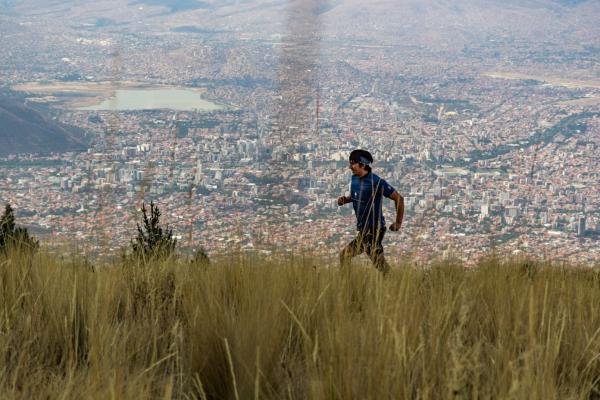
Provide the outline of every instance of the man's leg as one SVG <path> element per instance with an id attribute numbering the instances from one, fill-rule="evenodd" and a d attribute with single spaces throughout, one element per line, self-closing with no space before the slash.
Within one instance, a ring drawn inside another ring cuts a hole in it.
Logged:
<path id="1" fill-rule="evenodd" d="M 381 252 L 373 257 L 371 259 L 375 267 L 381 272 L 385 275 L 389 272 L 391 268 L 390 266 L 385 259 L 384 255 L 383 254 L 383 249 L 381 249 Z"/>
<path id="2" fill-rule="evenodd" d="M 339 255 L 340 263 L 340 267 L 344 268 L 345 267 L 349 266 L 351 259 L 356 256 L 362 253 L 363 249 L 363 236 L 359 233 L 355 239 L 354 239 L 347 245 L 342 250 Z"/>
<path id="3" fill-rule="evenodd" d="M 373 235 L 369 238 L 368 249 L 367 253 L 376 269 L 377 269 L 385 275 L 390 271 L 390 267 L 386 260 L 385 260 L 383 247 L 382 245 L 382 241 L 386 231 L 383 227 L 382 229 L 375 231 Z"/>

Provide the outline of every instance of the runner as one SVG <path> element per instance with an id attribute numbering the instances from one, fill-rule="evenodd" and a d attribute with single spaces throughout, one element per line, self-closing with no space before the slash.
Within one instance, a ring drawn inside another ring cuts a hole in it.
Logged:
<path id="1" fill-rule="evenodd" d="M 395 222 L 388 227 L 392 231 L 398 231 L 402 224 L 404 212 L 404 199 L 396 190 L 383 179 L 372 172 L 371 167 L 374 159 L 367 150 L 357 149 L 350 153 L 349 160 L 352 177 L 350 188 L 350 196 L 340 196 L 337 200 L 339 207 L 352 202 L 357 221 L 357 235 L 340 253 L 340 265 L 345 268 L 350 262 L 351 258 L 365 252 L 370 258 L 374 266 L 380 271 L 385 274 L 389 271 L 390 267 L 384 257 L 384 251 L 382 243 L 386 230 L 385 221 L 382 210 L 382 197 L 384 196 L 394 201 L 397 210 Z"/>

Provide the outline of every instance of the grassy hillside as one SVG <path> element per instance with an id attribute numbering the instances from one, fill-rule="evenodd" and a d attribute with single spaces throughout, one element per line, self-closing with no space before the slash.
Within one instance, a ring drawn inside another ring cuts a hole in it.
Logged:
<path id="1" fill-rule="evenodd" d="M 94 268 L 83 260 L 66 260 L 41 252 L 32 258 L 21 255 L 0 256 L 0 397 L 4 399 L 88 399 L 192 398 L 207 399 L 354 399 L 475 398 L 572 399 L 598 398 L 600 371 L 600 271 L 592 269 L 539 265 L 516 261 L 504 264 L 493 258 L 470 270 L 449 263 L 428 269 L 397 268 L 384 279 L 371 268 L 356 264 L 348 271 L 322 267 L 318 260 L 287 257 L 274 262 L 235 256 L 204 266 L 174 261 L 145 265 L 129 263 Z"/>

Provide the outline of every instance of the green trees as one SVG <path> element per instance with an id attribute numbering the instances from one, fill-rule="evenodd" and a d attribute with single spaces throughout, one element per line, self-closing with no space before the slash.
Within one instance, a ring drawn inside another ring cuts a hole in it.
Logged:
<path id="1" fill-rule="evenodd" d="M 138 233 L 135 239 L 131 243 L 134 255 L 145 259 L 166 258 L 173 254 L 177 241 L 173 236 L 173 232 L 171 228 L 167 227 L 163 229 L 160 224 L 160 218 L 161 214 L 159 208 L 151 201 L 149 210 L 143 202 L 142 206 L 142 224 L 137 223 L 137 229 Z"/>
<path id="2" fill-rule="evenodd" d="M 16 248 L 22 250 L 32 251 L 37 249 L 39 245 L 38 241 L 31 237 L 26 228 L 16 226 L 15 221 L 14 211 L 10 204 L 6 204 L 4 212 L 0 218 L 0 253 L 6 252 L 9 248 Z"/>

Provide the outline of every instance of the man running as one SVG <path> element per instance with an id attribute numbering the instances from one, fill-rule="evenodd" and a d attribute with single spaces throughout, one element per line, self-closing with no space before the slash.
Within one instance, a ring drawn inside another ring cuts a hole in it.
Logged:
<path id="1" fill-rule="evenodd" d="M 343 268 L 350 262 L 351 258 L 364 252 L 369 256 L 374 266 L 385 275 L 391 268 L 384 258 L 382 242 L 386 229 L 382 208 L 382 197 L 384 196 L 394 201 L 397 210 L 395 222 L 390 225 L 390 231 L 398 231 L 402 224 L 404 212 L 404 199 L 396 190 L 383 179 L 371 171 L 372 156 L 367 150 L 357 149 L 350 153 L 349 160 L 352 177 L 350 188 L 350 196 L 340 196 L 337 200 L 338 205 L 341 206 L 351 202 L 357 219 L 357 235 L 340 253 L 340 263 Z"/>

